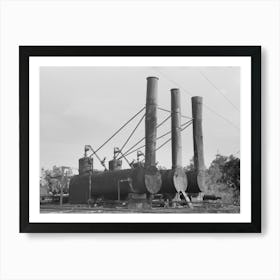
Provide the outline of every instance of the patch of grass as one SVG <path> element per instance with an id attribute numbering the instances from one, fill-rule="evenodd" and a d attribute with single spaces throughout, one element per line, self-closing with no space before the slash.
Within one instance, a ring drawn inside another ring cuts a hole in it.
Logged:
<path id="1" fill-rule="evenodd" d="M 224 203 L 236 205 L 240 205 L 240 194 L 239 190 L 233 189 L 235 188 L 230 187 L 223 183 L 217 183 L 215 184 L 210 184 L 206 187 L 208 187 L 207 193 L 215 195 L 221 197 L 221 201 Z"/>

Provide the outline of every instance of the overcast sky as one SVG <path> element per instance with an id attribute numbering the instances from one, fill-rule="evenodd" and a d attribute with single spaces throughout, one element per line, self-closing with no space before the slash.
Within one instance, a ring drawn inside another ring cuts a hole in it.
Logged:
<path id="1" fill-rule="evenodd" d="M 239 129 L 240 123 L 240 71 L 239 67 L 41 67 L 40 72 L 40 157 L 41 167 L 50 168 L 54 165 L 63 165 L 78 168 L 78 159 L 83 156 L 84 144 L 90 144 L 95 150 L 124 123 L 145 105 L 146 89 L 146 76 L 159 76 L 158 102 L 160 107 L 170 109 L 170 88 L 177 88 L 181 89 L 182 114 L 191 116 L 191 96 L 202 96 L 204 104 L 203 111 L 203 123 L 205 162 L 207 167 L 218 153 L 225 155 L 235 154 L 239 157 L 240 135 Z M 140 114 L 132 123 L 104 147 L 99 153 L 100 158 L 107 157 L 107 162 L 113 157 L 113 147 L 121 147 L 132 130 L 142 115 Z M 188 165 L 193 153 L 192 128 L 190 127 L 182 132 L 183 156 L 183 166 Z M 157 152 L 157 160 L 161 166 L 171 168 L 171 144 L 170 142 Z M 144 136 L 144 123 L 143 121 L 134 136 L 128 143 L 124 151 Z M 158 129 L 158 136 L 169 130 L 171 125 L 169 121 Z M 169 114 L 158 110 L 158 123 Z M 158 147 L 171 136 L 167 136 L 157 142 Z M 97 159 L 94 159 L 95 168 L 102 169 Z M 136 153 L 128 156 L 129 160 L 136 159 Z M 123 161 L 123 168 L 128 167 Z"/>

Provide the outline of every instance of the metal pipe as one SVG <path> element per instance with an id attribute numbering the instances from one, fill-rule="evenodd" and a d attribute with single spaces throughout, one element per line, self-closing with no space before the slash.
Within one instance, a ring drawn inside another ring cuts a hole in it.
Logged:
<path id="1" fill-rule="evenodd" d="M 181 124 L 181 112 L 180 93 L 179 89 L 171 89 L 171 138 L 172 144 L 171 142 L 172 150 L 172 169 L 162 173 L 163 179 L 163 184 L 162 193 L 176 193 L 184 192 L 187 188 L 187 178 L 185 173 L 182 167 L 182 155 Z M 186 199 L 187 203 L 190 202 Z"/>
<path id="2" fill-rule="evenodd" d="M 151 166 L 156 166 L 156 154 L 155 150 L 156 150 L 157 122 L 157 100 L 158 82 L 158 78 L 156 77 L 147 77 L 147 85 L 146 106 L 145 129 L 145 163 L 145 167 L 148 168 Z"/>
<path id="3" fill-rule="evenodd" d="M 180 97 L 180 93 L 179 89 L 171 89 L 171 126 L 172 134 L 171 132 L 172 150 L 172 169 L 179 168 L 177 167 L 182 167 L 182 149 L 181 128 L 181 108 Z"/>
<path id="4" fill-rule="evenodd" d="M 192 106 L 193 128 L 193 136 L 194 158 L 194 166 L 197 178 L 197 183 L 201 192 L 205 192 L 205 172 L 204 153 L 203 142 L 202 121 L 202 107 L 203 101 L 202 97 L 198 96 L 194 96 L 191 100 L 192 100 Z"/>

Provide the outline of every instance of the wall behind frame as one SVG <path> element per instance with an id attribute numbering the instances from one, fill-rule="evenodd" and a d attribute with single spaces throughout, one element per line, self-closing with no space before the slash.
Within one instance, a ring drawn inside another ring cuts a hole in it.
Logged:
<path id="1" fill-rule="evenodd" d="M 0 279 L 7 279 L 201 279 L 280 279 L 279 262 L 280 239 L 279 194 L 279 68 L 280 32 L 279 27 L 280 1 L 175 1 L 123 1 L 82 1 L 4 1 L 0 3 L 1 37 L 1 141 L 0 246 Z M 263 161 L 263 231 L 262 235 L 252 234 L 183 234 L 171 235 L 133 234 L 19 234 L 18 183 L 18 45 L 162 45 L 263 45 L 262 89 Z"/>

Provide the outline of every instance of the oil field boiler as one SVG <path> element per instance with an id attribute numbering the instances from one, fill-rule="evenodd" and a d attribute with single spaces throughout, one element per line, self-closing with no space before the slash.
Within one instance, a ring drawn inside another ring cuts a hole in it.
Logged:
<path id="1" fill-rule="evenodd" d="M 79 160 L 79 165 L 80 174 L 72 178 L 69 189 L 69 203 L 87 203 L 89 199 L 93 199 L 99 196 L 110 199 L 117 199 L 121 197 L 125 197 L 129 194 L 157 194 L 161 188 L 162 182 L 160 173 L 156 166 L 156 149 L 157 127 L 157 107 L 158 85 L 158 77 L 147 77 L 147 84 L 146 108 L 145 119 L 145 162 L 144 166 L 133 166 L 133 168 L 121 170 L 121 162 L 115 158 L 109 162 L 110 169 L 103 172 L 92 172 L 92 159 L 86 156 Z M 94 150 L 91 151 L 96 154 Z"/>
<path id="2" fill-rule="evenodd" d="M 109 163 L 109 171 L 103 161 L 98 157 L 97 152 L 89 145 L 85 145 L 85 153 L 83 158 L 79 159 L 79 174 L 71 178 L 69 189 L 69 202 L 75 204 L 82 204 L 91 202 L 99 198 L 114 200 L 139 199 L 146 200 L 157 194 L 161 195 L 165 198 L 169 198 L 179 200 L 183 198 L 191 208 L 190 196 L 199 196 L 202 198 L 205 190 L 204 173 L 205 171 L 203 149 L 202 122 L 202 97 L 192 97 L 192 117 L 185 123 L 181 125 L 181 106 L 180 93 L 179 89 L 171 89 L 171 127 L 172 168 L 168 170 L 158 170 L 156 159 L 156 152 L 159 148 L 156 147 L 157 140 L 162 136 L 157 137 L 157 129 L 161 124 L 157 124 L 158 96 L 158 77 L 147 77 L 147 85 L 145 113 L 145 137 L 140 140 L 145 140 L 145 156 L 144 164 L 138 161 L 137 163 L 129 163 L 130 169 L 121 169 L 122 165 L 122 158 L 127 160 L 121 149 L 115 149 L 113 158 Z M 192 124 L 193 128 L 194 162 L 195 171 L 186 173 L 182 166 L 182 145 L 181 132 Z M 97 157 L 106 170 L 104 171 L 93 171 L 93 154 Z M 87 155 L 90 150 L 92 155 Z"/>

